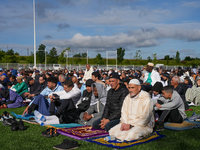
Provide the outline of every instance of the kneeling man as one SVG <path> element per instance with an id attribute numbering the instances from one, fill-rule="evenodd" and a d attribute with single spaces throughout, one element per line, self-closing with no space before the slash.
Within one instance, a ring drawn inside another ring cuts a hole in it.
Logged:
<path id="1" fill-rule="evenodd" d="M 127 141 L 135 140 L 140 139 L 152 133 L 154 124 L 153 105 L 152 101 L 148 93 L 144 91 L 141 90 L 140 82 L 136 79 L 132 79 L 129 83 L 128 88 L 129 89 L 129 93 L 124 100 L 122 108 L 121 113 L 120 123 L 109 130 L 109 135 L 114 137 L 122 141 L 126 140 Z"/>

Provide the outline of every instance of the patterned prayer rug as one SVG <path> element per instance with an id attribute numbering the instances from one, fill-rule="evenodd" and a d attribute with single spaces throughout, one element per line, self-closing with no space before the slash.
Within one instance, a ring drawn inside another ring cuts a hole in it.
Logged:
<path id="1" fill-rule="evenodd" d="M 186 120 L 181 123 L 170 123 L 168 122 L 164 124 L 164 128 L 171 130 L 177 130 L 175 131 L 182 130 L 186 130 L 196 128 L 200 128 L 200 122 L 192 121 L 188 121 Z"/>
<path id="2" fill-rule="evenodd" d="M 69 128 L 75 127 L 84 126 L 82 124 L 72 123 L 68 123 L 70 124 L 57 124 L 47 125 L 45 126 L 49 128 L 51 127 L 58 128 L 56 129 Z"/>
<path id="3" fill-rule="evenodd" d="M 157 132 L 155 132 L 146 137 L 140 140 L 136 140 L 123 142 L 119 142 L 115 140 L 111 141 L 107 141 L 103 139 L 107 136 L 94 138 L 89 139 L 85 139 L 85 141 L 95 143 L 100 145 L 104 145 L 105 146 L 114 148 L 118 149 L 122 149 L 130 147 L 141 144 L 150 142 L 156 140 L 160 138 L 165 137 L 165 135 L 162 135 Z"/>
<path id="4" fill-rule="evenodd" d="M 98 129 L 93 129 L 92 126 L 81 126 L 79 127 L 68 128 L 66 129 L 67 128 L 62 129 L 58 129 L 57 132 L 63 135 L 79 140 L 85 139 L 93 137 L 102 136 L 108 135 L 108 132 L 104 131 L 106 130 Z"/>

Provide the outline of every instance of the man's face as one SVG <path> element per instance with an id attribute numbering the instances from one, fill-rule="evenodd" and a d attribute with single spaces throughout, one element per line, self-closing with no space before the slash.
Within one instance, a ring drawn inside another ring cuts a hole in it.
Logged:
<path id="1" fill-rule="evenodd" d="M 123 73 L 121 74 L 122 78 L 125 78 L 125 73 Z"/>
<path id="2" fill-rule="evenodd" d="M 109 85 L 109 80 L 105 80 L 105 84 L 108 85 Z"/>
<path id="3" fill-rule="evenodd" d="M 17 83 L 21 83 L 22 80 L 21 79 L 17 79 Z"/>
<path id="4" fill-rule="evenodd" d="M 93 87 L 93 92 L 95 97 L 98 97 L 98 92 L 96 87 Z"/>
<path id="5" fill-rule="evenodd" d="M 1 77 L 1 81 L 4 81 L 5 78 L 2 76 Z"/>
<path id="6" fill-rule="evenodd" d="M 9 79 L 12 83 L 14 80 L 11 76 Z"/>
<path id="7" fill-rule="evenodd" d="M 171 86 L 172 84 L 173 86 L 177 84 L 177 81 L 176 83 L 175 78 L 172 78 L 171 82 Z"/>
<path id="8" fill-rule="evenodd" d="M 162 96 L 167 99 L 170 98 L 171 93 L 167 93 L 164 91 L 162 91 Z"/>
<path id="9" fill-rule="evenodd" d="M 141 87 L 141 86 L 133 84 L 129 84 L 128 87 L 128 91 L 129 89 L 130 96 L 134 96 L 140 91 Z"/>
<path id="10" fill-rule="evenodd" d="M 93 74 L 92 77 L 92 79 L 95 83 L 97 79 L 96 78 Z"/>
<path id="11" fill-rule="evenodd" d="M 60 82 L 64 82 L 66 80 L 64 79 L 60 76 L 59 75 L 59 80 Z"/>
<path id="12" fill-rule="evenodd" d="M 119 84 L 119 79 L 114 78 L 110 78 L 109 81 L 110 85 L 112 89 L 116 89 Z"/>
<path id="13" fill-rule="evenodd" d="M 29 85 L 33 85 L 34 84 L 34 80 L 33 79 L 29 81 Z"/>
<path id="14" fill-rule="evenodd" d="M 88 65 L 86 65 L 87 70 L 91 69 L 90 68 L 90 66 Z"/>
<path id="15" fill-rule="evenodd" d="M 155 96 L 159 94 L 159 92 L 155 91 L 153 91 L 153 93 Z"/>
<path id="16" fill-rule="evenodd" d="M 86 86 L 86 89 L 88 93 L 92 92 L 92 87 L 90 86 Z"/>
<path id="17" fill-rule="evenodd" d="M 48 81 L 47 85 L 49 89 L 53 90 L 55 87 L 55 83 L 49 82 Z"/>
<path id="18" fill-rule="evenodd" d="M 64 86 L 65 93 L 66 91 L 67 93 L 71 91 L 72 89 L 72 88 L 65 85 Z"/>
<path id="19" fill-rule="evenodd" d="M 146 69 L 149 73 L 152 69 L 152 67 L 147 65 Z"/>
<path id="20" fill-rule="evenodd" d="M 39 77 L 39 83 L 42 84 L 46 81 L 42 78 L 44 77 Z"/>

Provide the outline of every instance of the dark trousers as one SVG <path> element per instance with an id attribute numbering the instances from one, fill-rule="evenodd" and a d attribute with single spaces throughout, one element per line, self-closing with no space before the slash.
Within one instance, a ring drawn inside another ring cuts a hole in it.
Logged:
<path id="1" fill-rule="evenodd" d="M 118 124 L 119 124 L 120 120 L 121 119 L 114 119 L 116 120 L 112 120 L 105 125 L 105 129 L 107 132 L 113 127 Z M 99 118 L 98 120 L 94 121 L 92 126 L 93 126 L 94 129 L 101 129 L 99 124 L 102 122 L 100 121 L 104 118 Z"/>
<path id="2" fill-rule="evenodd" d="M 155 112 L 159 114 L 159 118 L 157 122 L 159 123 L 157 124 L 160 124 L 164 122 L 178 123 L 182 123 L 183 121 L 183 119 L 179 112 L 177 108 L 176 109 L 170 110 L 162 110 L 164 111 L 159 110 Z"/>
<path id="3" fill-rule="evenodd" d="M 79 117 L 81 113 L 85 111 L 86 110 L 79 109 L 79 108 L 75 110 L 67 113 L 63 113 L 63 114 L 60 118 L 60 123 L 66 123 L 64 124 L 71 123 L 78 123 Z"/>
<path id="4" fill-rule="evenodd" d="M 67 99 L 65 100 L 56 100 L 55 102 L 51 102 L 49 111 L 51 115 L 52 113 L 52 115 L 54 114 L 58 115 L 59 118 L 59 114 L 60 115 L 69 110 L 71 110 L 75 109 L 75 107 L 73 101 L 71 99 Z M 55 107 L 59 108 L 57 110 L 55 114 L 55 111 Z"/>

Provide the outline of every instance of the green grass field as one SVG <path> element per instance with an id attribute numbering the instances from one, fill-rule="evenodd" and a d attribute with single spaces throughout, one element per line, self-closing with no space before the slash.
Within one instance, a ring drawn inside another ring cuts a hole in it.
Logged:
<path id="1" fill-rule="evenodd" d="M 57 136 L 59 137 L 48 138 L 44 137 L 41 135 L 42 131 L 46 130 L 46 127 L 42 127 L 38 125 L 30 124 L 25 122 L 25 127 L 26 125 L 28 129 L 24 131 L 11 131 L 9 126 L 5 126 L 0 123 L 0 150 L 49 150 L 53 149 L 53 146 L 62 143 L 63 139 L 67 139 L 65 138 L 72 139 L 62 135 Z M 200 150 L 200 129 L 190 129 L 192 130 L 179 131 L 175 131 L 165 130 L 159 133 L 166 135 L 166 137 L 157 140 L 152 142 L 134 146 L 135 147 L 127 148 L 127 150 L 131 149 L 132 150 Z M 114 149 L 103 146 L 79 140 L 77 140 L 79 144 L 80 145 L 78 149 L 83 150 L 101 150 Z M 5 110 L 9 112 L 13 111 L 17 114 L 22 114 L 22 113 L 25 108 L 24 106 L 23 108 L 7 109 L 0 109 L 0 114 L 2 114 Z M 194 111 L 195 109 L 196 114 L 200 114 L 200 106 L 198 107 L 191 107 Z M 186 112 L 187 115 L 190 116 L 192 115 L 193 111 L 189 111 L 191 112 Z"/>

